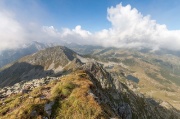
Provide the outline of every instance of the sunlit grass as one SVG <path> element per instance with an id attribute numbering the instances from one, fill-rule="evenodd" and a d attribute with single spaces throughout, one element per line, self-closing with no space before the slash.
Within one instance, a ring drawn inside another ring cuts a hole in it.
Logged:
<path id="1" fill-rule="evenodd" d="M 50 82 L 48 85 L 41 87 L 36 88 L 31 92 L 28 94 L 20 94 L 9 97 L 5 100 L 0 102 L 0 119 L 36 119 L 46 117 L 50 118 L 47 114 L 44 109 L 45 104 L 46 104 L 53 101 L 55 103 L 52 107 L 52 113 L 51 118 L 71 119 L 87 119 L 106 118 L 105 115 L 106 115 L 101 107 L 92 96 L 89 95 L 88 92 L 93 84 L 89 79 L 89 76 L 83 71 L 75 71 L 75 72 L 63 77 L 59 80 Z M 46 91 L 48 90 L 48 95 L 45 100 L 40 98 L 40 97 L 45 94 L 42 93 Z M 35 110 L 36 114 L 35 116 L 34 114 L 32 118 L 32 112 Z"/>

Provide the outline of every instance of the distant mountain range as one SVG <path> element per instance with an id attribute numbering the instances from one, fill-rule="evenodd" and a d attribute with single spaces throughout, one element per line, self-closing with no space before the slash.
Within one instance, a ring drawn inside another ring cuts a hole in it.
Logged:
<path id="1" fill-rule="evenodd" d="M 35 41 L 33 41 L 33 42 L 25 44 L 23 44 L 25 45 L 19 48 L 9 50 L 5 50 L 1 52 L 0 53 L 0 68 L 4 66 L 17 60 L 18 60 L 18 59 L 31 54 L 49 47 L 60 45 L 62 45 L 74 50 L 79 53 L 82 54 L 88 54 L 92 53 L 94 49 L 100 48 L 104 48 L 103 47 L 97 46 L 81 45 L 76 44 L 72 43 L 62 43 L 64 42 L 58 43 L 42 43 Z"/>
<path id="2" fill-rule="evenodd" d="M 29 55 L 43 49 L 54 46 L 61 45 L 65 46 L 71 49 L 80 54 L 87 55 L 88 55 L 94 52 L 94 51 L 106 49 L 111 49 L 111 48 L 105 48 L 101 46 L 83 45 L 81 45 L 73 43 L 67 43 L 63 42 L 59 43 L 40 43 L 42 42 L 33 41 L 33 42 L 25 44 L 21 47 L 16 49 L 6 50 L 2 51 L 0 54 L 0 67 L 2 67 L 10 63 L 15 61 L 24 56 Z M 152 53 L 159 55 L 169 54 L 174 55 L 179 57 L 180 55 L 180 51 L 173 51 L 165 49 L 161 49 L 154 51 L 153 51 L 150 49 L 144 48 L 138 49 L 139 52 L 146 53 Z M 114 49 L 113 47 L 112 48 L 113 49 Z M 136 48 L 135 50 L 137 50 Z"/>

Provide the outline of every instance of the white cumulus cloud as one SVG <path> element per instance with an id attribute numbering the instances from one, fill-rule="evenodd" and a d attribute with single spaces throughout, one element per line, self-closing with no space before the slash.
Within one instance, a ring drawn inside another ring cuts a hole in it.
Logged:
<path id="1" fill-rule="evenodd" d="M 49 26 L 43 26 L 43 31 L 51 36 L 58 38 L 57 40 L 58 40 L 71 43 L 84 44 L 93 44 L 91 40 L 90 40 L 92 36 L 92 33 L 86 30 L 83 30 L 80 25 L 77 25 L 74 29 L 64 28 L 61 29 L 61 31 L 59 31 L 52 26 L 48 27 Z"/>
<path id="2" fill-rule="evenodd" d="M 115 6 L 117 7 L 111 7 L 107 9 L 107 19 L 111 22 L 112 26 L 111 28 L 107 29 L 101 31 L 96 34 L 100 39 L 100 40 L 105 46 L 126 47 L 148 47 L 154 49 L 161 48 L 165 48 L 173 50 L 180 50 L 180 30 L 171 30 L 171 31 L 167 29 L 166 25 L 162 25 L 158 24 L 155 20 L 151 20 L 150 16 L 149 15 L 145 16 L 142 15 L 137 9 L 133 8 L 132 9 L 130 5 L 124 6 L 121 5 L 123 4 L 119 4 Z"/>
<path id="3" fill-rule="evenodd" d="M 60 39 L 65 41 L 78 43 L 81 44 L 89 44 L 100 45 L 108 47 L 110 46 L 113 47 L 137 48 L 147 47 L 156 50 L 160 48 L 163 48 L 173 50 L 180 50 L 180 30 L 168 30 L 166 26 L 167 25 L 163 25 L 156 23 L 156 21 L 151 19 L 150 15 L 144 16 L 135 8 L 132 8 L 131 5 L 122 6 L 122 4 L 121 3 L 113 7 L 111 7 L 107 9 L 107 17 L 108 21 L 112 24 L 111 28 L 107 29 L 103 29 L 103 30 L 92 33 L 86 30 L 83 30 L 80 25 L 76 26 L 74 29 L 64 28 L 60 31 L 55 30 L 52 26 L 45 30 L 50 34 L 56 34 L 59 38 Z"/>

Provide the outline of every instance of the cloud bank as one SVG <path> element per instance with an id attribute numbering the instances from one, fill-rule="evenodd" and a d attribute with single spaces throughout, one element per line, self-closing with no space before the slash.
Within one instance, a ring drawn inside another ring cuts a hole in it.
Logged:
<path id="1" fill-rule="evenodd" d="M 25 35 L 24 37 L 25 33 L 24 30 L 20 23 L 19 23 L 15 20 L 14 19 L 13 14 L 10 13 L 6 11 L 0 11 L 0 51 L 5 49 L 9 49 L 19 47 L 20 44 L 25 41 Z"/>
<path id="2" fill-rule="evenodd" d="M 105 29 L 92 33 L 89 31 L 85 30 L 79 25 L 72 29 L 67 28 L 63 28 L 59 30 L 52 26 L 45 26 L 41 27 L 35 23 L 30 23 L 28 27 L 26 27 L 19 23 L 12 14 L 8 13 L 9 12 L 0 11 L 0 37 L 1 41 L 0 46 L 0 51 L 9 48 L 15 48 L 20 46 L 24 43 L 28 42 L 32 40 L 36 40 L 42 42 L 59 42 L 61 41 L 71 43 L 84 44 L 95 45 L 99 45 L 107 47 L 130 48 L 138 48 L 145 47 L 150 48 L 154 50 L 161 48 L 172 50 L 180 50 L 180 30 L 168 30 L 166 26 L 156 23 L 156 21 L 151 19 L 150 15 L 144 16 L 135 8 L 131 8 L 131 5 L 123 6 L 119 4 L 114 7 L 107 8 L 107 20 L 112 24 L 111 28 Z"/>

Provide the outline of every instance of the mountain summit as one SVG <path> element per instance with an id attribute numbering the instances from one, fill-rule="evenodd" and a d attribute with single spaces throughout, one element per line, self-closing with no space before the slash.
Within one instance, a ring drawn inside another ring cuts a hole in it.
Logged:
<path id="1" fill-rule="evenodd" d="M 38 51 L 46 48 L 52 46 L 52 44 L 45 44 L 38 42 L 35 41 L 27 44 L 25 44 L 20 48 L 5 50 L 0 53 L 0 67 L 6 66 L 5 65 L 15 61 L 22 57 L 27 56 L 25 55 L 29 55 Z"/>
<path id="2" fill-rule="evenodd" d="M 28 80 L 35 78 L 41 78 L 45 76 L 49 76 L 59 72 L 60 73 L 65 66 L 76 58 L 77 54 L 73 51 L 65 47 L 61 46 L 55 46 L 57 47 L 53 47 L 45 49 L 31 55 L 26 56 L 11 64 L 7 65 L 1 69 L 0 70 L 0 87 L 12 85 L 16 83 L 21 81 Z"/>

